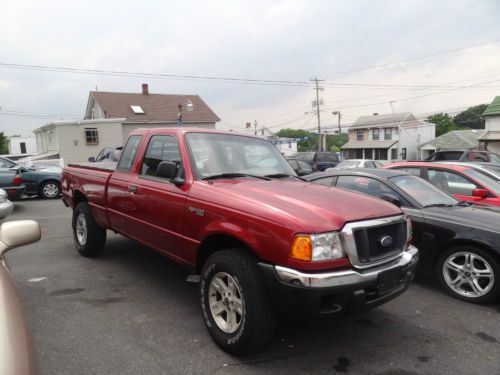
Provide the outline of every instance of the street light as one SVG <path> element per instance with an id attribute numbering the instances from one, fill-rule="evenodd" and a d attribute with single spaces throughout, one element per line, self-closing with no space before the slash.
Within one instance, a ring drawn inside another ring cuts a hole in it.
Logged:
<path id="1" fill-rule="evenodd" d="M 178 109 L 179 111 L 177 117 L 177 125 L 182 126 L 183 122 L 183 111 L 184 107 L 186 108 L 188 112 L 192 112 L 194 110 L 194 106 L 190 99 L 188 99 L 185 104 L 178 104 Z"/>

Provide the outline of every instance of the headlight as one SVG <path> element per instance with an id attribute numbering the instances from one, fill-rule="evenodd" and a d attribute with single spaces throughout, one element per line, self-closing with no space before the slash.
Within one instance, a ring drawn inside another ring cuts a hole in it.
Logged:
<path id="1" fill-rule="evenodd" d="M 290 256 L 295 259 L 309 261 L 321 261 L 339 259 L 345 257 L 345 252 L 343 247 L 341 235 L 337 232 L 328 232 L 328 233 L 305 235 L 297 235 L 293 242 Z"/>
<path id="2" fill-rule="evenodd" d="M 5 190 L 1 189 L 0 190 L 0 203 L 5 203 L 7 199 L 7 194 Z"/>

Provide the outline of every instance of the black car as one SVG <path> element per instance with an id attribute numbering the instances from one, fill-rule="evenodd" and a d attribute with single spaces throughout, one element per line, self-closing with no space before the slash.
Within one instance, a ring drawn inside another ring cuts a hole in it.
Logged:
<path id="1" fill-rule="evenodd" d="M 312 167 L 313 171 L 323 171 L 327 168 L 333 168 L 344 159 L 341 154 L 332 152 L 324 152 L 300 152 L 296 154 L 296 159 L 304 161 L 308 163 Z"/>
<path id="2" fill-rule="evenodd" d="M 426 181 L 416 176 L 396 170 L 372 169 L 358 169 L 354 170 L 343 170 L 319 173 L 305 177 L 309 182 L 352 190 L 378 197 L 400 206 L 411 220 L 413 228 L 413 242 L 419 250 L 420 259 L 418 268 L 419 272 L 435 274 L 444 290 L 452 296 L 470 302 L 483 302 L 491 300 L 500 294 L 500 210 L 494 207 L 472 206 L 466 202 L 462 202 L 439 190 Z"/>
<path id="3" fill-rule="evenodd" d="M 312 173 L 313 171 L 311 166 L 307 163 L 301 160 L 294 158 L 287 158 L 287 160 L 290 165 L 294 170 L 298 176 L 304 176 Z"/>

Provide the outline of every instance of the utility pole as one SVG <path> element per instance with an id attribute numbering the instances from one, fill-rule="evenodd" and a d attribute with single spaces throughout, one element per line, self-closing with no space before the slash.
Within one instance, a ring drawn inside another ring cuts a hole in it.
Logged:
<path id="1" fill-rule="evenodd" d="M 320 86 L 320 82 L 324 82 L 324 80 L 320 80 L 316 77 L 310 80 L 315 83 L 315 87 L 313 88 L 316 92 L 316 102 L 315 100 L 316 107 L 316 111 L 318 127 L 318 151 L 322 151 L 321 129 L 320 111 L 320 107 L 319 92 L 324 90 L 324 88 Z"/>
<path id="2" fill-rule="evenodd" d="M 257 125 L 257 120 L 254 120 L 254 126 L 255 130 L 254 135 L 257 135 L 257 129 L 258 123 Z"/>
<path id="3" fill-rule="evenodd" d="M 339 110 L 332 112 L 333 115 L 337 115 L 338 117 L 338 133 L 341 134 L 341 114 L 340 110 Z"/>

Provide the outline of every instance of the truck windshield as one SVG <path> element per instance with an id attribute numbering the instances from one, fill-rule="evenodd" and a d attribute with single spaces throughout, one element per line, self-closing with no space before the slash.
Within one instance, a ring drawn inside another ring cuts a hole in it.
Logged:
<path id="1" fill-rule="evenodd" d="M 244 174 L 260 176 L 273 175 L 290 175 L 295 176 L 295 173 L 275 146 L 265 140 L 251 137 L 225 134 L 201 133 L 187 133 L 186 138 L 187 144 L 194 172 L 197 178 L 200 179 L 222 174 Z"/>

